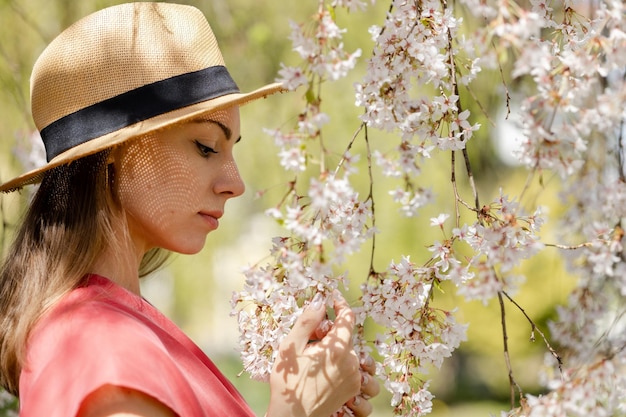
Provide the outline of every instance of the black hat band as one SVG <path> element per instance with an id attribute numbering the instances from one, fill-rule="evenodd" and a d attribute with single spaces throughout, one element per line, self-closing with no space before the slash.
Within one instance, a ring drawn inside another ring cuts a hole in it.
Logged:
<path id="1" fill-rule="evenodd" d="M 60 154 L 73 147 L 134 124 L 174 110 L 229 94 L 239 93 L 239 89 L 224 66 L 214 66 L 205 69 L 176 76 L 145 85 L 89 106 L 61 118 L 42 129 L 41 136 L 44 143 L 48 162 Z"/>

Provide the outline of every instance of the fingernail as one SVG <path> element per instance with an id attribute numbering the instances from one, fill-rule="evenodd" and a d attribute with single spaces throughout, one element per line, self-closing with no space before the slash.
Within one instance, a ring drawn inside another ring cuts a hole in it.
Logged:
<path id="1" fill-rule="evenodd" d="M 368 374 L 364 373 L 362 375 L 362 380 L 361 384 L 362 386 L 367 385 L 369 381 L 369 377 Z"/>
<path id="2" fill-rule="evenodd" d="M 323 320 L 319 327 L 318 327 L 320 331 L 324 333 L 324 334 L 329 332 L 332 325 L 332 323 L 331 321 L 326 319 L 327 320 Z"/>
<path id="3" fill-rule="evenodd" d="M 359 396 L 355 396 L 353 400 L 353 405 L 357 406 L 360 402 L 360 400 Z"/>
<path id="4" fill-rule="evenodd" d="M 318 292 L 314 297 L 311 302 L 311 308 L 318 310 L 322 307 L 323 303 L 323 298 L 322 294 Z"/>
<path id="5" fill-rule="evenodd" d="M 370 367 L 371 366 L 374 364 L 373 358 L 370 356 L 368 355 L 362 358 L 361 359 L 361 364 L 364 366 Z"/>

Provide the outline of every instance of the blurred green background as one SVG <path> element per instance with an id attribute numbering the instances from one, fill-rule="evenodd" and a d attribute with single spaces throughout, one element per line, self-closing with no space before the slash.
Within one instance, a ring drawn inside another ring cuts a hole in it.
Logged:
<path id="1" fill-rule="evenodd" d="M 238 333 L 236 320 L 229 315 L 231 293 L 242 288 L 241 266 L 264 260 L 272 237 L 281 232 L 262 212 L 276 203 L 290 177 L 280 168 L 272 140 L 261 128 L 291 128 L 302 105 L 300 92 L 270 98 L 242 108 L 242 143 L 236 147 L 241 173 L 248 186 L 245 196 L 229 203 L 219 230 L 211 234 L 201 255 L 175 256 L 169 265 L 143 282 L 145 296 L 167 314 L 205 350 L 238 387 L 259 415 L 263 415 L 268 399 L 268 388 L 241 373 L 241 365 L 236 350 Z M 32 131 L 28 95 L 30 70 L 39 53 L 63 28 L 92 11 L 122 2 L 106 0 L 0 0 L 0 180 L 5 181 L 22 169 L 12 149 Z M 459 306 L 458 321 L 469 323 L 468 340 L 433 376 L 431 387 L 436 397 L 433 416 L 487 416 L 508 408 L 510 388 L 503 353 L 498 301 L 485 306 L 479 302 L 466 303 L 454 294 L 454 288 L 444 286 L 445 293 L 437 295 L 437 302 L 449 308 Z M 291 50 L 288 20 L 305 21 L 317 10 L 318 1 L 199 0 L 179 2 L 196 6 L 205 13 L 218 39 L 229 70 L 244 92 L 274 80 L 280 63 L 297 64 L 299 58 Z M 445 211 L 452 214 L 449 153 L 432 159 L 424 167 L 420 185 L 433 187 L 438 203 L 425 209 L 417 219 L 403 219 L 385 191 L 395 185 L 395 181 L 379 177 L 375 185 L 378 235 L 375 265 L 379 271 L 405 254 L 419 264 L 430 257 L 425 247 L 441 236 L 439 230 L 429 226 L 429 218 Z M 511 164 L 500 150 L 510 142 L 511 132 L 495 127 L 492 121 L 500 120 L 503 93 L 496 73 L 483 73 L 472 91 L 488 114 L 482 116 L 477 104 L 469 99 L 464 102 L 483 127 L 468 147 L 483 204 L 495 197 L 501 186 L 508 195 L 519 194 L 527 180 L 526 171 Z M 359 65 L 349 78 L 333 84 L 323 92 L 323 108 L 333 119 L 325 133 L 325 140 L 337 153 L 341 153 L 357 128 L 360 109 L 354 107 L 353 84 L 363 76 L 364 62 L 373 46 L 366 28 L 382 23 L 389 3 L 380 1 L 363 13 L 337 13 L 338 24 L 349 29 L 344 38 L 348 52 L 361 47 L 364 53 Z M 563 303 L 574 281 L 565 274 L 557 249 L 547 249 L 520 268 L 527 281 L 515 298 L 546 333 L 546 321 L 554 317 L 554 304 Z M 537 393 L 540 389 L 537 378 L 546 350 L 541 341 L 530 342 L 530 325 L 511 304 L 506 304 L 510 354 L 517 382 L 528 392 Z M 549 221 L 541 236 L 549 243 L 560 211 L 557 181 L 547 177 L 531 181 L 524 202 L 530 207 L 539 204 L 549 207 Z M 3 219 L 1 234 L 5 249 L 29 193 L 0 196 Z M 347 296 L 355 301 L 369 262 L 369 247 L 351 258 L 346 266 L 352 283 Z M 373 146 L 384 151 L 395 147 L 396 138 L 370 130 Z M 375 399 L 375 417 L 390 416 L 389 396 L 384 392 Z M 463 175 L 458 181 L 464 198 L 472 201 Z M 366 178 L 356 184 L 365 194 Z M 363 151 L 362 141 L 356 143 L 354 153 Z"/>

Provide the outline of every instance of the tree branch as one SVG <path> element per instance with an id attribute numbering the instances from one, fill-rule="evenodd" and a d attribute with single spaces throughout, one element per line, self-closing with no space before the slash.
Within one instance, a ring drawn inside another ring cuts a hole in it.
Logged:
<path id="1" fill-rule="evenodd" d="M 543 340 L 547 348 L 555 359 L 557 360 L 560 373 L 562 373 L 562 366 L 563 362 L 561 357 L 551 345 L 545 335 L 538 327 L 535 322 L 531 319 L 522 307 L 511 297 L 510 297 L 506 291 L 501 291 L 513 305 L 514 304 L 525 317 L 531 326 L 531 336 L 530 340 L 534 342 L 535 340 L 535 331 L 539 334 Z"/>
<path id="2" fill-rule="evenodd" d="M 506 317 L 505 308 L 502 296 L 503 291 L 498 291 L 498 298 L 500 306 L 501 316 L 501 321 L 503 340 L 503 345 L 505 362 L 508 370 L 508 374 L 510 387 L 510 393 L 511 409 L 515 408 L 516 401 L 515 388 L 519 392 L 520 399 L 524 396 L 521 388 L 514 379 L 512 367 L 509 354 L 508 343 L 508 337 L 506 323 Z"/>

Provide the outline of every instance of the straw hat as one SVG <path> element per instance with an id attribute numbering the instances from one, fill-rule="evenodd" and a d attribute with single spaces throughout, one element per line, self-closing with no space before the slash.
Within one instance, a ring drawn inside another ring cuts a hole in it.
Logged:
<path id="1" fill-rule="evenodd" d="M 191 6 L 162 3 L 129 3 L 103 9 L 80 20 L 61 33 L 43 52 L 35 64 L 31 78 L 31 98 L 32 114 L 45 146 L 48 164 L 1 184 L 0 192 L 9 192 L 40 181 L 43 173 L 55 167 L 119 144 L 128 140 L 201 115 L 234 105 L 240 105 L 282 90 L 281 83 L 270 84 L 249 93 L 241 93 L 225 67 L 223 59 L 212 30 L 202 12 Z"/>

